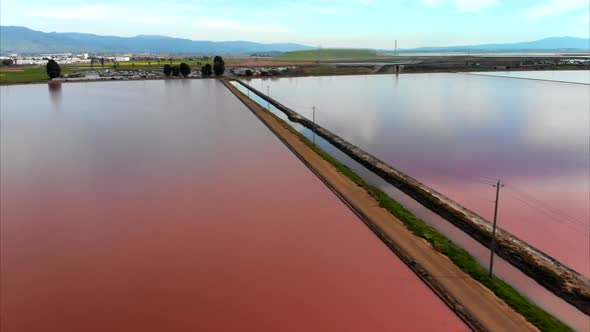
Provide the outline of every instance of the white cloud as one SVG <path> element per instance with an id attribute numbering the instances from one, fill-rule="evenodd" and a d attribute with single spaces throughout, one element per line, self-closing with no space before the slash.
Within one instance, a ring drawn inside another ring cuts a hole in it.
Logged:
<path id="1" fill-rule="evenodd" d="M 500 0 L 453 0 L 454 3 L 458 12 L 475 12 L 494 7 L 498 6 L 500 4 Z"/>
<path id="2" fill-rule="evenodd" d="M 82 6 L 80 7 L 60 7 L 54 8 L 50 7 L 46 8 L 32 8 L 29 10 L 23 12 L 23 16 L 34 17 L 43 17 L 59 19 L 70 19 L 91 18 L 97 16 L 111 15 L 117 12 L 115 8 L 107 6 Z"/>
<path id="3" fill-rule="evenodd" d="M 374 3 L 376 1 L 372 0 L 319 0 L 318 2 L 322 3 L 339 4 L 349 4 L 366 5 L 370 5 Z"/>
<path id="4" fill-rule="evenodd" d="M 292 2 L 287 5 L 290 10 L 301 11 L 306 15 L 313 14 L 342 14 L 350 11 L 349 8 L 341 6 L 333 6 L 300 2 Z"/>
<path id="5" fill-rule="evenodd" d="M 167 24 L 172 21 L 177 22 L 180 20 L 185 21 L 182 17 L 175 16 L 173 17 L 150 13 L 144 13 L 140 10 L 123 6 L 81 6 L 77 7 L 41 7 L 34 9 L 28 9 L 23 11 L 22 15 L 28 17 L 43 18 L 53 20 L 85 22 L 105 22 L 112 21 L 136 23 L 147 24 Z"/>
<path id="6" fill-rule="evenodd" d="M 546 17 L 568 13 L 576 10 L 583 9 L 590 10 L 590 5 L 588 0 L 545 0 L 540 4 L 536 6 L 525 9 L 521 14 L 528 19 L 534 20 L 541 19 Z M 586 13 L 586 17 L 589 15 Z"/>
<path id="7" fill-rule="evenodd" d="M 314 1 L 291 2 L 287 3 L 287 9 L 298 11 L 307 15 L 314 14 L 337 14 L 354 13 L 355 6 L 365 6 L 372 5 L 376 2 L 373 0 L 318 0 Z"/>
<path id="8" fill-rule="evenodd" d="M 282 32 L 289 32 L 286 28 L 281 26 L 269 24 L 255 23 L 245 22 L 236 20 L 218 19 L 200 19 L 192 21 L 192 25 L 195 27 L 209 29 L 213 29 L 229 31 L 256 32 L 262 32 L 266 33 L 275 32 L 273 33 Z"/>
<path id="9" fill-rule="evenodd" d="M 475 12 L 481 11 L 490 8 L 495 7 L 501 4 L 500 0 L 421 0 L 422 4 L 427 7 L 435 7 L 446 3 L 450 4 L 454 6 L 456 11 L 460 13 Z"/>
<path id="10" fill-rule="evenodd" d="M 440 4 L 441 2 L 441 0 L 423 0 L 421 1 L 424 6 L 430 7 L 434 7 Z"/>

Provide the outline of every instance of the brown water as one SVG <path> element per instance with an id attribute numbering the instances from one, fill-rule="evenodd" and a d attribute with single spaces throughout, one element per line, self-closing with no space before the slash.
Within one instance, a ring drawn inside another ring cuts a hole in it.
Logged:
<path id="1" fill-rule="evenodd" d="M 356 145 L 459 202 L 488 219 L 492 220 L 495 189 L 489 185 L 499 178 L 506 184 L 500 195 L 499 225 L 585 275 L 590 275 L 590 86 L 586 85 L 461 74 L 410 74 L 398 75 L 289 78 L 251 81 L 252 85 L 264 92 L 270 83 L 270 96 L 312 119 L 312 105 L 317 107 L 316 122 Z"/>
<path id="2" fill-rule="evenodd" d="M 461 321 L 363 225 L 361 221 L 217 81 L 177 81 L 118 82 L 69 84 L 53 88 L 43 85 L 1 87 L 1 173 L 0 200 L 1 316 L 0 331 L 26 331 L 382 331 L 467 330 Z"/>

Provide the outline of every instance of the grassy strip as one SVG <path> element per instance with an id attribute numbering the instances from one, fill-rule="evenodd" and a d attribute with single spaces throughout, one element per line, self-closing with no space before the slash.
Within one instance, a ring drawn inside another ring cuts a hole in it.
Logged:
<path id="1" fill-rule="evenodd" d="M 371 71 L 371 69 L 362 67 L 334 67 L 325 66 L 321 67 L 315 67 L 303 68 L 302 70 L 305 75 L 342 75 L 363 74 L 369 74 Z"/>
<path id="2" fill-rule="evenodd" d="M 378 53 L 376 51 L 364 49 L 313 49 L 315 50 L 295 51 L 287 52 L 273 58 L 272 61 L 314 61 L 318 60 L 323 61 L 335 61 L 343 59 L 356 59 L 360 60 L 367 59 L 374 59 L 378 57 Z"/>
<path id="3" fill-rule="evenodd" d="M 44 64 L 39 66 L 20 66 L 0 67 L 0 84 L 31 83 L 49 81 Z M 162 71 L 164 65 L 171 63 L 168 61 L 163 61 L 159 64 L 153 60 L 149 66 L 147 61 L 131 61 L 129 62 L 120 62 L 116 69 L 119 70 L 131 70 Z M 61 65 L 61 73 L 62 75 L 74 72 L 95 71 L 113 70 L 113 62 L 105 62 L 104 66 L 96 63 L 92 65 L 88 64 L 79 64 Z M 186 60 L 185 62 L 190 65 L 193 71 L 199 70 L 198 62 L 202 65 L 208 63 L 212 64 L 212 61 L 206 61 Z M 184 60 L 174 60 L 171 65 L 178 65 Z"/>
<path id="4" fill-rule="evenodd" d="M 366 182 L 349 168 L 315 145 L 303 135 L 295 130 L 287 123 L 272 113 L 267 111 L 287 129 L 298 136 L 307 146 L 356 184 L 362 187 L 374 198 L 378 201 L 380 205 L 401 221 L 413 234 L 428 241 L 435 249 L 449 258 L 463 271 L 485 286 L 533 325 L 542 331 L 573 331 L 570 327 L 532 303 L 504 281 L 495 277 L 489 277 L 487 270 L 478 263 L 476 259 L 464 249 L 454 243 L 442 234 L 399 204 L 380 190 Z"/>
<path id="5" fill-rule="evenodd" d="M 35 67 L 6 67 L 0 68 L 0 84 L 31 83 L 49 81 L 49 78 L 46 72 L 46 66 L 37 66 Z M 66 74 L 71 72 L 68 67 L 63 66 L 61 74 Z"/>
<path id="6" fill-rule="evenodd" d="M 47 75 L 45 66 L 41 67 L 17 68 L 18 71 L 10 71 L 0 70 L 0 84 L 17 83 L 27 83 L 43 81 L 48 81 L 49 79 Z"/>

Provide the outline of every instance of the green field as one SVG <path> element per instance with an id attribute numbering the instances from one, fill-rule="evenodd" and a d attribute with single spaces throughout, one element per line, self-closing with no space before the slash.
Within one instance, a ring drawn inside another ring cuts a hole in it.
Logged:
<path id="1" fill-rule="evenodd" d="M 374 59 L 379 57 L 379 54 L 375 50 L 359 49 L 317 49 L 313 50 L 287 52 L 273 58 L 273 61 L 327 61 L 350 60 L 361 60 Z"/>
<path id="2" fill-rule="evenodd" d="M 28 83 L 49 81 L 45 66 L 11 66 L 9 67 L 0 67 L 0 85 L 5 84 Z M 179 60 L 173 60 L 172 62 L 168 61 L 160 61 L 159 65 L 156 61 L 139 61 L 119 62 L 116 68 L 118 70 L 145 70 L 162 71 L 164 65 L 169 64 L 174 65 L 178 65 L 183 62 L 187 63 L 191 67 L 193 71 L 199 70 L 200 65 L 213 64 L 213 61 Z M 92 65 L 88 64 L 61 65 L 61 73 L 62 75 L 74 72 L 89 71 L 95 71 L 113 69 L 113 62 L 105 62 L 103 67 L 98 62 Z"/>
<path id="3" fill-rule="evenodd" d="M 46 73 L 46 69 L 45 66 L 40 66 L 38 67 L 4 67 L 0 68 L 0 84 L 27 83 L 47 81 L 50 80 Z M 62 68 L 62 74 L 65 74 L 71 72 L 68 68 Z"/>
<path id="4" fill-rule="evenodd" d="M 345 67 L 323 66 L 317 67 L 308 67 L 302 68 L 304 75 L 318 76 L 325 75 L 357 75 L 368 74 L 372 71 L 368 68 L 358 67 Z"/>

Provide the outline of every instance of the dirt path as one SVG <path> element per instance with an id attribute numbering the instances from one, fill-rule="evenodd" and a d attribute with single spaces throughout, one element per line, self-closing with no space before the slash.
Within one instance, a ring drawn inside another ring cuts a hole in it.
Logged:
<path id="1" fill-rule="evenodd" d="M 223 83 L 290 149 L 360 217 L 432 290 L 474 330 L 483 331 L 534 331 L 538 330 L 487 289 L 461 270 L 446 257 L 436 251 L 426 242 L 410 233 L 401 222 L 384 209 L 362 188 L 343 175 L 301 141 L 299 137 L 257 104 L 241 94 L 227 82 Z"/>

